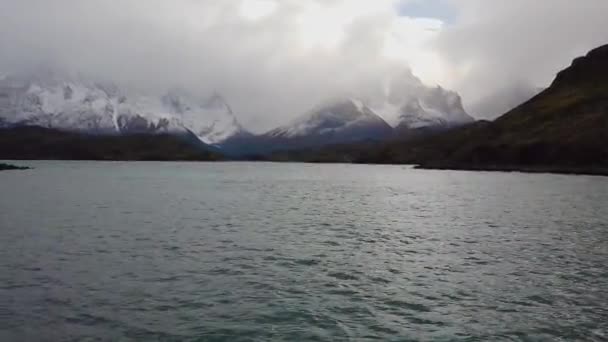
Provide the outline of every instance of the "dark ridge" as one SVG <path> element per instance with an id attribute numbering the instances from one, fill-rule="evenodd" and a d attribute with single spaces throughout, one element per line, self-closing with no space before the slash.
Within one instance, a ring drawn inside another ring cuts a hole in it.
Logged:
<path id="1" fill-rule="evenodd" d="M 110 135 L 90 135 L 32 126 L 22 126 L 0 129 L 0 159 L 9 160 L 34 160 L 38 159 L 55 160 L 93 160 L 142 161 L 215 161 L 224 159 L 221 154 L 188 135 L 154 134 Z"/>
<path id="2" fill-rule="evenodd" d="M 605 85 L 608 78 L 608 45 L 604 45 L 592 50 L 585 56 L 579 57 L 574 60 L 569 68 L 559 72 L 552 85 L 552 87 L 564 86 L 571 86 L 576 84 L 597 85 Z"/>
<path id="3" fill-rule="evenodd" d="M 0 163 L 0 171 L 9 170 L 24 170 L 31 169 L 28 167 L 22 167 L 8 164 Z"/>

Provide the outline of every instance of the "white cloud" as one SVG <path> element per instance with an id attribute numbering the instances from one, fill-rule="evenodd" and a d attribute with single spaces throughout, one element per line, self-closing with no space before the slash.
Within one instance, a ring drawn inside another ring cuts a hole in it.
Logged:
<path id="1" fill-rule="evenodd" d="M 597 46 L 608 43 L 608 1 L 604 0 L 519 0 L 499 1 L 477 0 L 451 0 L 452 4 L 457 7 L 460 15 L 454 24 L 443 31 L 436 45 L 437 50 L 453 75 L 445 74 L 444 84 L 460 91 L 469 106 L 477 115 L 494 117 L 507 110 L 515 101 L 497 101 L 496 107 L 487 101 L 487 97 L 499 97 L 504 91 L 507 98 L 513 98 L 513 94 L 526 94 L 520 101 L 530 94 L 530 88 L 548 86 L 557 72 L 567 66 L 572 59 Z"/>
<path id="2" fill-rule="evenodd" d="M 240 15 L 245 18 L 249 20 L 259 20 L 264 18 L 270 15 L 277 10 L 278 4 L 275 0 L 243 0 L 240 6 Z"/>

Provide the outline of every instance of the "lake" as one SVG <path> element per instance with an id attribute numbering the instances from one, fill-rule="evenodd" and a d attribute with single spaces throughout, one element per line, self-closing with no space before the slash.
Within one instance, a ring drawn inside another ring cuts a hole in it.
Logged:
<path id="1" fill-rule="evenodd" d="M 608 177 L 416 170 L 402 166 L 233 163 L 77 162 L 39 161 L 13 163 L 35 167 L 31 171 L 0 171 L 0 341 L 162 340 L 169 341 L 543 341 L 608 341 Z"/>

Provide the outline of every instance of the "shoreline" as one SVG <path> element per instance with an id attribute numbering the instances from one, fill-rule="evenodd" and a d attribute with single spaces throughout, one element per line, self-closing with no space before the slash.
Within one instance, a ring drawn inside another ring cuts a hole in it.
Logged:
<path id="1" fill-rule="evenodd" d="M 576 175 L 599 176 L 608 176 L 608 168 L 592 167 L 571 167 L 549 166 L 524 166 L 510 165 L 506 166 L 494 165 L 443 165 L 439 164 L 435 165 L 431 164 L 419 164 L 414 167 L 415 169 L 430 170 L 444 170 L 467 171 L 494 172 L 512 172 L 546 174 Z"/>
<path id="2" fill-rule="evenodd" d="M 320 164 L 340 164 L 363 165 L 382 165 L 409 166 L 414 169 L 423 170 L 444 170 L 480 172 L 517 172 L 524 173 L 574 175 L 601 176 L 608 177 L 608 168 L 594 167 L 571 167 L 549 166 L 488 165 L 438 164 L 419 164 L 379 163 L 341 162 L 298 161 L 254 160 L 214 160 L 210 161 L 200 160 L 139 160 L 135 159 L 131 160 L 87 159 L 19 159 L 16 161 L 62 161 L 117 162 L 162 162 L 169 163 L 176 162 L 181 163 L 185 162 L 194 163 L 218 163 L 237 162 L 287 163 Z M 32 167 L 14 165 L 0 162 L 0 171 L 15 170 L 27 170 Z"/>

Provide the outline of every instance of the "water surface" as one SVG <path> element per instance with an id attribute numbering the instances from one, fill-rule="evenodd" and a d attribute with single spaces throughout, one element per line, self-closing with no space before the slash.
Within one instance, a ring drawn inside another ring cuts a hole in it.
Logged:
<path id="1" fill-rule="evenodd" d="M 397 166 L 319 165 L 254 163 L 164 163 L 20 162 L 36 169 L 0 172 L 0 341 L 160 340 L 167 341 L 334 341 L 338 340 L 421 341 L 606 341 L 608 337 L 608 178 L 538 174 L 426 171 Z"/>

